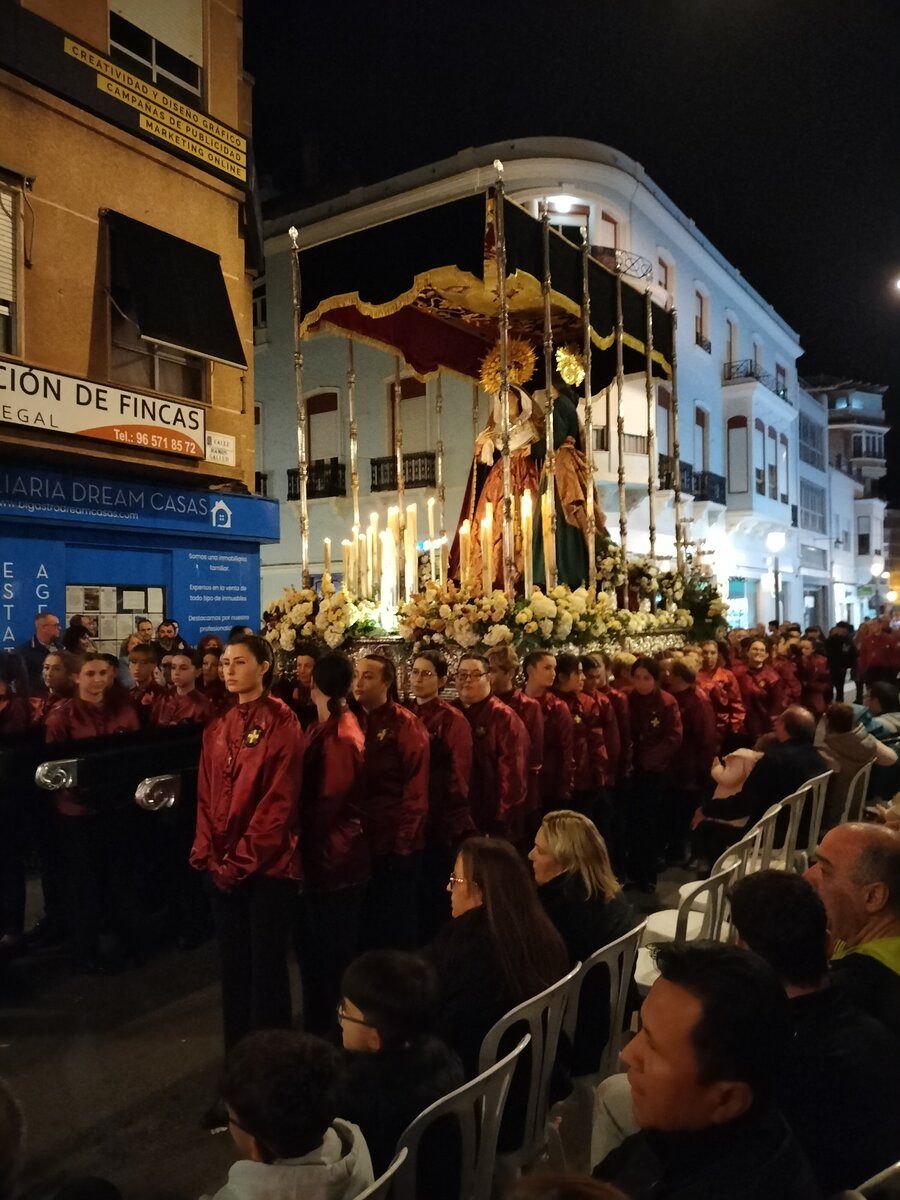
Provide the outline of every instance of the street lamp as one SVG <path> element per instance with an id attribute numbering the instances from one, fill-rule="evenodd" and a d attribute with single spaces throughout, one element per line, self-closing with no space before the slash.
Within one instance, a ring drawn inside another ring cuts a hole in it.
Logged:
<path id="1" fill-rule="evenodd" d="M 886 574 L 889 579 L 889 574 L 885 572 L 885 564 L 883 559 L 877 557 L 872 560 L 870 572 L 874 582 L 875 591 L 874 598 L 874 605 L 876 617 L 880 613 L 881 605 L 881 599 L 879 591 L 879 581 L 885 577 Z"/>
<path id="2" fill-rule="evenodd" d="M 781 625 L 781 597 L 779 555 L 784 548 L 786 541 L 786 534 L 782 531 L 772 531 L 767 535 L 766 542 L 767 548 L 773 556 L 774 595 L 775 603 L 775 619 L 777 624 Z"/>

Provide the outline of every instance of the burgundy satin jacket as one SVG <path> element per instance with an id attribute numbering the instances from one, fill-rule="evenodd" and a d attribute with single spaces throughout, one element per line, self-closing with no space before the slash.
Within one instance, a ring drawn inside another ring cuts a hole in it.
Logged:
<path id="1" fill-rule="evenodd" d="M 833 698 L 833 686 L 827 660 L 823 655 L 813 654 L 797 662 L 797 674 L 801 688 L 800 703 L 817 717 L 823 715 Z"/>
<path id="2" fill-rule="evenodd" d="M 600 706 L 595 697 L 582 692 L 554 692 L 567 708 L 572 718 L 573 730 L 574 791 L 591 791 L 606 786 L 609 776 L 609 762 L 604 737 Z"/>
<path id="3" fill-rule="evenodd" d="M 633 768 L 633 750 L 630 713 L 627 692 L 608 685 L 603 688 L 598 688 L 596 694 L 604 696 L 609 702 L 615 717 L 618 730 L 619 746 L 615 771 L 615 782 L 621 782 L 631 775 Z"/>
<path id="4" fill-rule="evenodd" d="M 45 742 L 50 743 L 92 738 L 116 733 L 137 731 L 142 727 L 136 706 L 128 698 L 112 699 L 107 698 L 102 705 L 95 705 L 84 702 L 77 695 L 54 707 L 47 718 L 45 726 Z M 85 804 L 77 803 L 69 790 L 54 792 L 54 801 L 58 812 L 63 815 L 84 817 L 94 815 L 97 810 Z"/>
<path id="5" fill-rule="evenodd" d="M 491 695 L 465 709 L 460 700 L 456 703 L 471 726 L 473 742 L 473 763 L 469 795 L 472 816 L 478 833 L 505 837 L 512 841 L 520 840 L 524 831 L 524 817 L 527 807 L 527 780 L 530 745 L 528 733 L 523 723 L 511 708 L 495 696 Z"/>
<path id="6" fill-rule="evenodd" d="M 45 726 L 50 713 L 61 704 L 73 697 L 71 692 L 60 693 L 54 692 L 48 692 L 42 695 L 31 697 L 30 703 L 31 707 L 31 722 L 36 725 Z"/>
<path id="7" fill-rule="evenodd" d="M 366 831 L 372 856 L 403 855 L 422 850 L 425 843 L 425 828 L 428 811 L 429 756 L 429 736 L 421 722 L 402 706 L 390 700 L 367 714 L 364 719 L 366 798 Z"/>
<path id="8" fill-rule="evenodd" d="M 214 717 L 220 716 L 237 702 L 236 694 L 228 692 L 223 681 L 217 680 L 212 684 L 201 687 L 200 682 L 197 683 L 197 688 L 208 700 Z"/>
<path id="9" fill-rule="evenodd" d="M 173 689 L 158 695 L 151 708 L 150 723 L 155 726 L 169 726 L 193 723 L 207 725 L 215 718 L 209 698 L 195 687 L 185 695 L 180 695 Z"/>
<path id="10" fill-rule="evenodd" d="M 540 779 L 544 749 L 544 723 L 542 710 L 538 701 L 528 696 L 520 689 L 515 689 L 498 697 L 501 701 L 508 705 L 523 723 L 529 736 L 530 752 L 528 767 L 527 794 L 527 809 L 529 813 L 541 812 Z"/>
<path id="11" fill-rule="evenodd" d="M 294 714 L 280 701 L 266 694 L 254 702 L 233 707 L 204 731 L 199 773 L 197 827 L 189 862 L 197 869 L 211 871 L 217 886 L 225 892 L 255 874 L 278 878 L 300 879 L 300 795 L 305 737 Z"/>
<path id="12" fill-rule="evenodd" d="M 21 732 L 32 722 L 32 708 L 27 698 L 13 694 L 9 694 L 0 698 L 0 737 Z"/>
<path id="13" fill-rule="evenodd" d="M 697 674 L 696 683 L 706 694 L 713 708 L 720 741 L 728 734 L 741 732 L 744 726 L 746 711 L 739 684 L 735 675 L 731 670 L 718 666 L 713 672 L 701 671 Z"/>
<path id="14" fill-rule="evenodd" d="M 643 772 L 662 771 L 668 769 L 682 741 L 682 726 L 679 707 L 674 697 L 656 687 L 648 695 L 642 695 L 633 689 L 628 693 L 628 697 L 634 753 L 634 768 Z"/>
<path id="15" fill-rule="evenodd" d="M 128 690 L 129 697 L 137 709 L 142 725 L 148 725 L 151 719 L 152 709 L 157 700 L 168 693 L 168 689 L 153 680 L 146 686 L 135 685 Z"/>
<path id="16" fill-rule="evenodd" d="M 682 726 L 682 741 L 671 762 L 671 769 L 674 785 L 678 790 L 700 792 L 705 799 L 711 791 L 711 767 L 719 747 L 719 736 L 716 724 L 716 714 L 706 692 L 698 683 L 674 694 L 679 709 Z"/>
<path id="17" fill-rule="evenodd" d="M 772 731 L 775 720 L 787 706 L 783 681 L 778 672 L 766 662 L 759 670 L 752 671 L 746 663 L 735 664 L 734 672 L 739 685 L 746 712 L 744 732 L 756 738 Z"/>
<path id="18" fill-rule="evenodd" d="M 781 678 L 783 683 L 783 694 L 785 707 L 791 704 L 800 703 L 801 695 L 801 684 L 799 679 L 796 661 L 791 657 L 777 655 L 773 658 L 772 666 Z"/>
<path id="19" fill-rule="evenodd" d="M 324 722 L 313 725 L 309 733 L 303 766 L 303 784 L 301 796 L 301 821 L 303 832 L 301 855 L 305 892 L 327 892 L 367 882 L 370 875 L 370 854 L 364 827 L 365 796 L 364 736 L 355 715 L 346 711 Z"/>
<path id="20" fill-rule="evenodd" d="M 426 825 L 426 846 L 445 846 L 454 851 L 464 836 L 475 829 L 469 805 L 469 789 L 472 770 L 472 731 L 463 714 L 451 704 L 438 697 L 423 704 L 415 704 L 409 709 L 424 724 L 430 739 L 430 755 L 428 817 Z"/>
<path id="21" fill-rule="evenodd" d="M 575 770 L 574 747 L 574 727 L 571 712 L 555 692 L 548 690 L 538 700 L 544 720 L 544 741 L 543 762 L 540 779 L 541 800 L 545 809 L 563 806 L 570 799 L 574 786 Z"/>

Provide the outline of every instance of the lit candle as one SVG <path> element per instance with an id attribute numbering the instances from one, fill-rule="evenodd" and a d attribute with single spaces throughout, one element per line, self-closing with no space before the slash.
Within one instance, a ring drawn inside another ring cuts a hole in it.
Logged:
<path id="1" fill-rule="evenodd" d="M 488 501 L 485 505 L 485 514 L 481 524 L 481 538 L 483 577 L 482 581 L 483 595 L 490 596 L 493 590 L 493 505 Z"/>
<path id="2" fill-rule="evenodd" d="M 365 599 L 369 598 L 371 591 L 369 580 L 368 558 L 367 547 L 368 549 L 367 534 L 360 532 L 357 536 L 358 551 L 357 556 L 358 562 L 357 566 L 359 581 L 359 597 Z"/>
<path id="3" fill-rule="evenodd" d="M 342 548 L 342 566 L 343 570 L 342 589 L 346 594 L 350 595 L 350 575 L 351 565 L 350 560 L 351 544 L 349 540 L 345 539 L 341 542 Z"/>
<path id="4" fill-rule="evenodd" d="M 330 575 L 331 571 L 331 539 L 327 537 L 324 540 L 324 573 Z"/>
<path id="5" fill-rule="evenodd" d="M 449 560 L 449 548 L 447 536 L 443 536 L 439 541 L 440 549 L 440 577 L 439 581 L 442 587 L 446 584 L 448 574 Z"/>
<path id="6" fill-rule="evenodd" d="M 372 563 L 373 589 L 380 581 L 380 558 L 381 542 L 379 532 L 379 517 L 377 511 L 370 514 L 369 524 L 372 534 L 372 549 L 371 553 Z"/>
<path id="7" fill-rule="evenodd" d="M 374 527 L 370 524 L 365 533 L 367 558 L 367 594 L 371 599 L 375 599 L 375 588 L 378 577 L 377 536 Z"/>
<path id="8" fill-rule="evenodd" d="M 410 597 L 418 591 L 418 550 L 417 527 L 417 508 L 414 503 L 406 507 L 405 548 L 406 596 Z"/>
<path id="9" fill-rule="evenodd" d="M 436 580 L 436 553 L 435 540 L 434 511 L 436 502 L 435 497 L 430 497 L 427 502 L 428 525 L 430 557 L 430 567 L 432 580 Z"/>
<path id="10" fill-rule="evenodd" d="M 397 599 L 396 595 L 397 579 L 396 544 L 389 528 L 380 534 L 381 550 L 380 617 L 382 628 L 389 631 L 397 627 Z"/>
<path id="11" fill-rule="evenodd" d="M 545 590 L 549 590 L 551 576 L 555 562 L 555 542 L 552 534 L 550 517 L 551 513 L 550 507 L 551 497 L 548 492 L 544 492 L 541 497 L 541 514 L 545 564 Z"/>
<path id="12" fill-rule="evenodd" d="M 359 547 L 359 526 L 355 523 L 352 527 L 352 536 L 351 540 L 352 548 L 351 554 L 352 576 L 352 589 L 353 593 L 356 597 L 360 597 L 362 593 L 360 570 Z"/>
<path id="13" fill-rule="evenodd" d="M 533 592 L 533 548 L 532 544 L 533 530 L 533 503 L 530 491 L 526 489 L 521 498 L 521 517 L 524 587 L 524 595 L 527 602 Z"/>
<path id="14" fill-rule="evenodd" d="M 467 518 L 461 525 L 459 531 L 460 559 L 460 586 L 464 593 L 467 588 L 470 566 L 470 537 L 471 533 L 470 522 Z"/>

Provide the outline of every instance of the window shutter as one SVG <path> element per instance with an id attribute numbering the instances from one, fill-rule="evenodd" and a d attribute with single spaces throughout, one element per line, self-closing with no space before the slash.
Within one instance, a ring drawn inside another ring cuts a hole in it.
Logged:
<path id="1" fill-rule="evenodd" d="M 14 303 L 16 299 L 16 207 L 14 194 L 6 188 L 0 187 L 0 302 Z"/>
<path id="2" fill-rule="evenodd" d="M 203 13 L 201 0 L 155 0 L 151 5 L 145 0 L 112 0 L 110 10 L 164 44 L 198 65 L 203 66 Z"/>

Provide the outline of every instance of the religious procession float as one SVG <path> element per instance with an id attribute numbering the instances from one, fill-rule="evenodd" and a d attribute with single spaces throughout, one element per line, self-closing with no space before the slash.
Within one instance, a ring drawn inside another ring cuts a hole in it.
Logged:
<path id="1" fill-rule="evenodd" d="M 610 264 L 592 256 L 586 228 L 579 247 L 550 226 L 548 203 L 541 204 L 539 220 L 505 196 L 501 163 L 488 191 L 421 211 L 303 250 L 291 228 L 301 563 L 299 585 L 267 608 L 267 636 L 285 658 L 302 652 L 304 644 L 351 649 L 376 643 L 401 663 L 423 647 L 440 648 L 453 661 L 462 653 L 510 643 L 522 653 L 535 649 L 624 649 L 647 654 L 724 630 L 726 609 L 709 570 L 688 553 L 680 509 L 675 311 L 654 303 L 649 285 L 634 287 L 634 268 L 616 251 Z M 352 520 L 333 568 L 331 542 L 325 538 L 323 575 L 314 587 L 309 568 L 307 421 L 302 383 L 304 337 L 326 329 L 351 339 L 348 402 Z M 629 555 L 624 469 L 624 382 L 642 373 L 646 386 L 648 461 L 654 464 L 653 378 L 666 379 L 671 391 L 675 524 L 674 556 L 656 555 L 653 470 L 648 473 L 649 555 Z M 383 529 L 375 513 L 361 525 L 352 342 L 361 341 L 393 353 L 399 366 L 392 404 L 397 493 Z M 477 436 L 460 514 L 445 511 L 442 371 L 469 379 L 491 397 L 490 420 Z M 405 500 L 400 360 L 421 380 L 437 376 L 435 486 L 422 514 Z M 595 396 L 613 394 L 619 462 L 617 540 L 610 534 L 589 463 Z"/>

